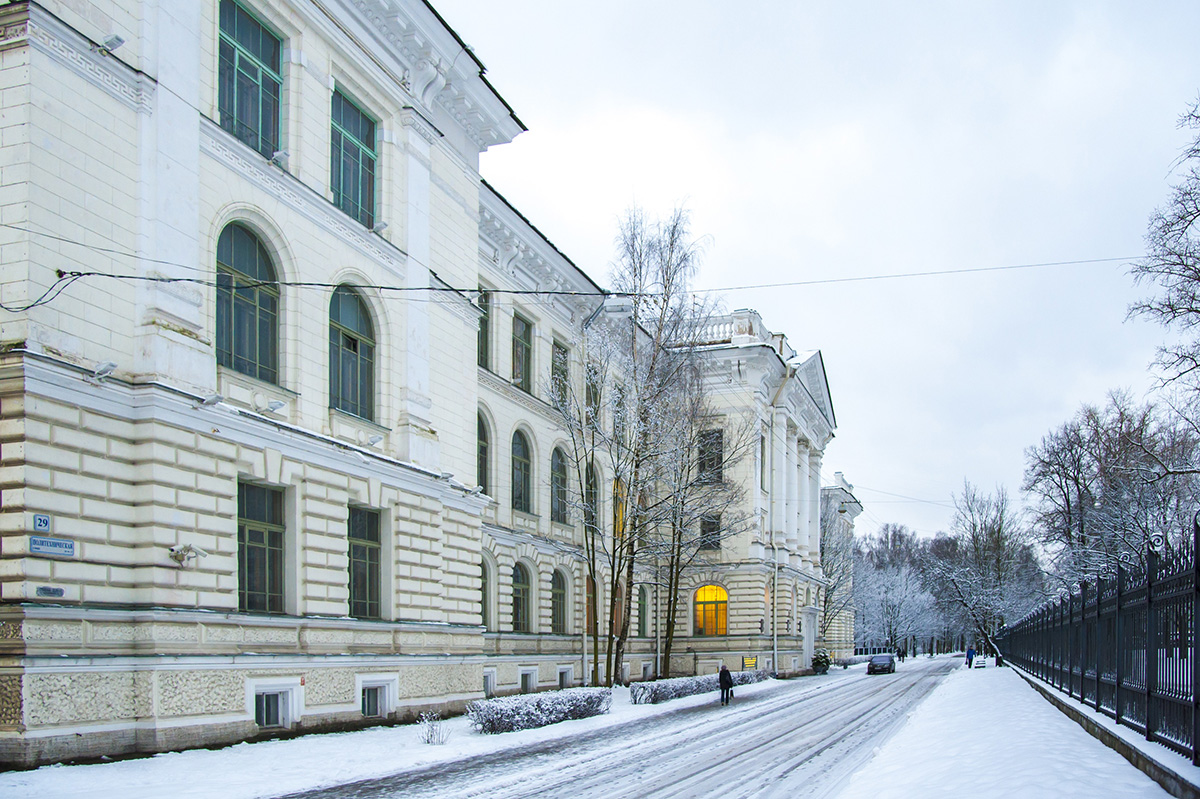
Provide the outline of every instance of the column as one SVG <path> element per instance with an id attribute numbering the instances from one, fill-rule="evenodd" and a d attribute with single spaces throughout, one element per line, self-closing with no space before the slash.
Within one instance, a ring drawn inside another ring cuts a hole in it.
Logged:
<path id="1" fill-rule="evenodd" d="M 784 519 L 787 512 L 786 499 L 786 427 L 787 423 L 786 412 L 781 409 L 774 409 L 773 416 L 772 434 L 770 443 L 771 451 L 770 496 L 771 506 L 770 523 L 771 541 L 781 547 L 785 544 Z M 785 551 L 779 550 L 779 557 L 785 557 Z"/>
<path id="2" fill-rule="evenodd" d="M 809 453 L 809 482 L 810 497 L 808 521 L 809 529 L 809 544 L 808 559 L 810 563 L 819 563 L 820 557 L 820 501 L 820 472 L 822 455 L 821 451 L 814 448 Z"/>
<path id="3" fill-rule="evenodd" d="M 798 551 L 802 559 L 807 559 L 810 546 L 809 523 L 809 510 L 811 502 L 809 472 L 809 442 L 801 437 L 797 445 L 797 463 L 796 476 L 798 488 L 796 505 L 794 510 L 796 521 Z"/>

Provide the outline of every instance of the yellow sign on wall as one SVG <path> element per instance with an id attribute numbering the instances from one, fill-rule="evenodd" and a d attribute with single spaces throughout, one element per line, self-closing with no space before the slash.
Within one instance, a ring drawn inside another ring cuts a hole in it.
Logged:
<path id="1" fill-rule="evenodd" d="M 747 657 L 749 656 L 743 656 L 742 661 L 742 670 L 752 670 L 757 669 L 757 656 Z"/>

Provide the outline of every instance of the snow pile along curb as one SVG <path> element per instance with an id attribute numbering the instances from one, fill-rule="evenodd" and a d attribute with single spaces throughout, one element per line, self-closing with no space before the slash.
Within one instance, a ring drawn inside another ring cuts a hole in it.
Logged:
<path id="1" fill-rule="evenodd" d="M 467 714 L 476 730 L 481 733 L 490 734 L 541 727 L 566 720 L 587 718 L 604 714 L 609 711 L 612 700 L 612 691 L 608 688 L 576 688 L 535 694 L 519 695 L 473 702 L 468 705 Z"/>
<path id="2" fill-rule="evenodd" d="M 716 674 L 693 677 L 678 678 L 649 682 L 636 683 L 630 686 L 630 700 L 632 704 L 653 704 L 702 693 L 719 690 L 719 678 Z M 762 681 L 771 677 L 771 672 L 763 670 L 732 672 L 734 685 L 745 685 Z"/>

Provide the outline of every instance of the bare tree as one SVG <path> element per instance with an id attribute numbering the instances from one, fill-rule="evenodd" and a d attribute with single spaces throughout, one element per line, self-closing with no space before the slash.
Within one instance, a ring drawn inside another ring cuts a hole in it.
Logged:
<path id="1" fill-rule="evenodd" d="M 915 637 L 922 637 L 935 628 L 936 612 L 935 603 L 916 564 L 919 545 L 910 531 L 902 525 L 884 524 L 876 534 L 865 539 L 855 548 L 852 584 L 856 616 L 856 635 L 862 643 L 881 643 L 889 649 L 898 650 L 903 642 Z"/>
<path id="2" fill-rule="evenodd" d="M 1193 390 L 1200 389 L 1200 338 L 1196 334 L 1200 321 L 1200 247 L 1196 227 L 1200 214 L 1200 100 L 1191 105 L 1178 121 L 1178 126 L 1196 132 L 1195 138 L 1187 145 L 1175 164 L 1179 179 L 1172 187 L 1168 203 L 1151 216 L 1146 237 L 1147 255 L 1133 266 L 1131 271 L 1139 283 L 1156 284 L 1157 294 L 1131 304 L 1129 315 L 1147 317 L 1184 334 L 1179 343 L 1165 345 L 1159 349 L 1156 363 L 1162 369 L 1164 382 L 1177 382 Z"/>
<path id="3" fill-rule="evenodd" d="M 844 613 L 851 612 L 854 604 L 853 582 L 854 560 L 854 543 L 852 534 L 843 520 L 843 513 L 839 511 L 838 505 L 822 494 L 820 512 L 820 548 L 822 573 L 827 582 L 821 596 L 822 610 L 820 620 L 819 639 L 827 640 L 831 628 Z"/>

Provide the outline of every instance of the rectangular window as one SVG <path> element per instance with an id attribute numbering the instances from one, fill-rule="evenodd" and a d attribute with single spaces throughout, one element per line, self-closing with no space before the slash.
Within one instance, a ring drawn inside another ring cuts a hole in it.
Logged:
<path id="1" fill-rule="evenodd" d="M 591 366 L 586 371 L 586 406 L 589 424 L 595 427 L 599 423 L 601 412 L 602 391 L 597 367 Z"/>
<path id="2" fill-rule="evenodd" d="M 380 512 L 351 506 L 349 510 L 348 532 L 349 550 L 349 603 L 351 616 L 357 618 L 380 619 L 380 567 L 381 559 L 380 532 Z"/>
<path id="3" fill-rule="evenodd" d="M 721 521 L 720 516 L 708 515 L 702 517 L 700 521 L 700 531 L 699 548 L 709 550 L 720 549 L 721 533 Z"/>
<path id="4" fill-rule="evenodd" d="M 698 479 L 703 482 L 721 482 L 723 478 L 723 430 L 708 430 L 701 433 L 699 439 L 698 468 Z"/>
<path id="5" fill-rule="evenodd" d="M 258 726 L 266 728 L 285 726 L 282 711 L 284 704 L 284 694 L 280 692 L 267 692 L 255 694 L 255 721 Z"/>
<path id="6" fill-rule="evenodd" d="M 522 671 L 520 677 L 521 693 L 532 693 L 536 691 L 537 685 L 537 671 Z"/>
<path id="7" fill-rule="evenodd" d="M 238 529 L 239 611 L 283 613 L 283 546 L 284 542 L 283 491 L 246 483 L 238 483 Z"/>
<path id="8" fill-rule="evenodd" d="M 558 670 L 559 686 L 560 691 L 571 687 L 573 680 L 573 669 L 569 668 L 561 668 Z"/>
<path id="9" fill-rule="evenodd" d="M 331 179 L 334 205 L 370 229 L 375 223 L 376 123 L 340 91 L 335 90 L 332 98 L 331 151 Z"/>
<path id="10" fill-rule="evenodd" d="M 485 698 L 491 698 L 495 696 L 496 675 L 495 669 L 491 670 L 485 670 L 483 678 L 483 688 Z"/>
<path id="11" fill-rule="evenodd" d="M 764 490 L 769 490 L 769 485 L 767 455 L 767 439 L 765 435 L 760 434 L 760 487 Z"/>
<path id="12" fill-rule="evenodd" d="M 384 689 L 381 685 L 362 688 L 361 707 L 362 715 L 366 717 L 379 717 L 383 715 L 381 708 L 383 704 L 382 700 L 382 696 Z"/>
<path id="13" fill-rule="evenodd" d="M 556 340 L 552 346 L 551 385 L 553 395 L 552 400 L 565 405 L 569 394 L 569 350 L 566 345 Z"/>
<path id="14" fill-rule="evenodd" d="M 478 366 L 485 368 L 490 368 L 490 324 L 491 298 L 489 293 L 480 289 L 477 301 L 480 312 L 478 332 L 477 358 Z"/>
<path id="15" fill-rule="evenodd" d="M 519 315 L 514 315 L 513 322 L 512 349 L 512 381 L 519 389 L 531 394 L 532 382 L 532 350 L 533 324 Z"/>
<path id="16" fill-rule="evenodd" d="M 221 0 L 219 10 L 219 28 L 218 106 L 220 126 L 269 159 L 279 149 L 281 84 L 280 61 L 281 41 L 238 3 L 233 0 Z"/>

